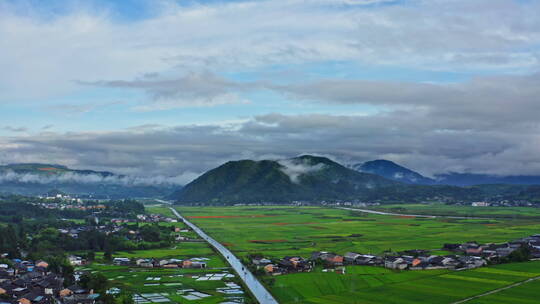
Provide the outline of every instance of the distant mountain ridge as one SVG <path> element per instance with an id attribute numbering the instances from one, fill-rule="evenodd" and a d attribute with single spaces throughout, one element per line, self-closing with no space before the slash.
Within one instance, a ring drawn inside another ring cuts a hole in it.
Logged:
<path id="1" fill-rule="evenodd" d="M 436 181 L 430 178 L 424 176 L 416 172 L 388 160 L 374 160 L 359 164 L 354 165 L 351 167 L 360 172 L 372 173 L 386 178 L 410 184 L 418 184 L 429 185 L 436 184 Z"/>
<path id="2" fill-rule="evenodd" d="M 467 202 L 490 199 L 501 200 L 526 200 L 540 204 L 540 198 L 537 186 L 515 185 L 485 185 L 458 187 L 453 185 L 439 184 L 437 180 L 425 177 L 413 171 L 389 161 L 379 160 L 350 168 L 324 157 L 304 155 L 295 158 L 280 160 L 248 160 L 230 161 L 207 172 L 168 197 L 180 204 L 211 205 L 230 205 L 238 203 L 290 203 L 296 201 L 316 204 L 325 202 L 350 201 L 391 203 L 436 201 L 441 202 Z M 369 172 L 359 172 L 358 168 Z"/>
<path id="3" fill-rule="evenodd" d="M 445 174 L 439 174 L 435 176 L 438 184 L 446 184 L 460 186 L 464 186 L 484 184 L 498 184 L 521 185 L 540 185 L 540 176 L 528 176 L 522 175 L 502 176 L 485 174 L 465 173 L 449 173 Z"/>
<path id="4" fill-rule="evenodd" d="M 0 173 L 10 171 L 17 173 L 24 174 L 58 174 L 70 172 L 84 175 L 95 174 L 106 177 L 107 176 L 114 176 L 115 174 L 111 172 L 105 171 L 82 170 L 72 169 L 68 168 L 67 166 L 55 164 L 35 163 L 18 163 L 5 165 L 0 166 Z"/>
<path id="5" fill-rule="evenodd" d="M 233 202 L 285 202 L 311 200 L 338 199 L 350 199 L 371 191 L 375 189 L 400 184 L 373 174 L 359 172 L 345 167 L 327 158 L 307 155 L 294 158 L 283 160 L 266 160 L 256 161 L 250 160 L 230 161 L 218 167 L 207 172 L 187 185 L 181 190 L 173 194 L 171 198 L 181 203 L 221 203 L 225 204 Z"/>
<path id="6" fill-rule="evenodd" d="M 70 169 L 66 166 L 55 164 L 31 163 L 0 165 L 0 193 L 10 193 L 24 195 L 43 195 L 47 193 L 52 189 L 73 195 L 97 198 L 124 198 L 147 197 L 163 197 L 168 195 L 178 188 L 178 185 L 166 184 L 147 184 L 134 182 L 129 177 L 122 175 L 117 175 L 111 172 L 105 171 L 83 170 Z"/>
<path id="7" fill-rule="evenodd" d="M 453 172 L 449 173 L 435 175 L 435 178 L 426 177 L 412 170 L 388 160 L 375 160 L 350 166 L 357 171 L 375 174 L 386 178 L 410 184 L 427 185 L 441 185 L 464 186 L 468 186 L 488 184 L 530 185 L 540 185 L 540 176 L 526 176 L 522 175 L 508 176 L 501 176 L 485 174 L 469 173 L 457 173 Z"/>

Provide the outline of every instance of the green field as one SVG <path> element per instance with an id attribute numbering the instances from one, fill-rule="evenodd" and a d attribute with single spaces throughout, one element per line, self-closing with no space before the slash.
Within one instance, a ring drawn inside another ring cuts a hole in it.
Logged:
<path id="1" fill-rule="evenodd" d="M 103 264 L 103 252 L 96 252 L 96 262 L 77 268 L 85 271 L 102 273 L 109 279 L 110 287 L 116 287 L 133 294 L 162 294 L 171 301 L 163 303 L 182 303 L 209 304 L 227 302 L 233 297 L 243 298 L 248 303 L 254 303 L 249 294 L 239 295 L 226 295 L 217 291 L 216 288 L 223 288 L 227 282 L 234 282 L 241 286 L 241 282 L 234 272 L 221 256 L 214 251 L 206 242 L 180 242 L 170 248 L 164 248 L 144 250 L 136 250 L 127 252 L 121 251 L 114 252 L 113 257 L 123 257 L 132 259 L 143 258 L 168 259 L 173 258 L 177 259 L 206 258 L 207 269 L 183 269 L 145 268 L 133 266 L 120 266 L 108 264 Z M 181 296 L 188 294 L 179 292 L 186 289 L 190 289 L 210 295 L 209 297 L 198 300 L 186 300 Z M 235 276 L 221 280 L 211 280 L 197 281 L 197 277 L 220 273 L 227 273 Z M 158 281 L 148 280 L 149 277 L 160 279 Z"/>
<path id="2" fill-rule="evenodd" d="M 170 248 L 163 248 L 143 250 L 136 250 L 128 252 L 118 251 L 114 252 L 114 257 L 139 258 L 169 259 L 168 258 L 185 259 L 199 257 L 211 258 L 208 262 L 208 267 L 229 267 L 221 258 L 221 257 L 214 252 L 206 242 L 182 242 Z M 104 252 L 96 252 L 96 258 L 101 260 Z"/>
<path id="3" fill-rule="evenodd" d="M 154 214 L 162 214 L 169 217 L 175 217 L 174 215 L 169 208 L 169 207 L 161 205 L 152 205 L 148 206 L 145 206 L 145 209 L 147 213 Z"/>
<path id="4" fill-rule="evenodd" d="M 378 267 L 356 266 L 348 266 L 345 275 L 330 273 L 324 273 L 317 269 L 312 273 L 302 273 L 278 276 L 273 284 L 272 291 L 281 303 L 326 303 L 330 304 L 349 303 L 450 303 L 518 282 L 526 280 L 532 277 L 540 276 L 540 262 L 528 262 L 524 263 L 500 265 L 464 271 L 433 270 L 397 272 Z M 537 281 L 503 291 L 469 303 L 537 303 L 540 296 L 540 290 Z M 514 301 L 514 295 L 523 302 Z"/>
<path id="5" fill-rule="evenodd" d="M 188 207 L 176 207 L 182 214 L 241 257 L 254 253 L 261 253 L 267 257 L 278 258 L 288 255 L 299 255 L 307 257 L 315 250 L 331 251 L 341 254 L 350 251 L 379 254 L 386 250 L 396 251 L 410 249 L 436 249 L 448 242 L 463 242 L 473 240 L 484 243 L 508 241 L 540 232 L 540 221 L 530 218 L 498 219 L 470 219 L 424 218 L 367 214 L 337 209 L 314 207 L 229 207 L 225 208 L 209 207 L 202 208 Z M 477 295 L 540 275 L 540 262 L 500 265 L 465 271 L 434 270 L 397 272 L 379 267 L 348 266 L 345 276 L 316 268 L 313 272 L 284 275 L 275 277 L 265 276 L 260 277 L 281 303 L 450 303 L 472 296 Z M 540 295 L 535 281 L 496 294 L 488 296 L 494 300 L 479 298 L 470 303 L 533 303 Z M 522 302 L 513 302 L 508 300 L 519 291 Z"/>
<path id="6" fill-rule="evenodd" d="M 350 251 L 379 254 L 386 250 L 397 251 L 411 249 L 439 249 L 446 243 L 460 243 L 473 240 L 480 242 L 504 242 L 533 234 L 540 233 L 540 221 L 529 219 L 519 219 L 509 220 L 503 219 L 489 220 L 433 218 L 419 218 L 366 214 L 337 209 L 313 207 L 235 207 L 221 208 L 207 207 L 203 208 L 185 207 L 177 207 L 181 213 L 240 256 L 261 252 L 268 257 L 278 258 L 288 255 L 301 255 L 307 257 L 315 250 L 332 251 L 342 254 Z"/>
<path id="7" fill-rule="evenodd" d="M 240 283 L 237 277 L 213 281 L 196 281 L 197 276 L 205 276 L 205 274 L 230 272 L 230 269 L 151 269 L 132 267 L 107 265 L 94 264 L 78 268 L 80 269 L 95 272 L 103 273 L 109 280 L 110 285 L 133 294 L 147 294 L 158 293 L 162 294 L 172 302 L 181 303 L 213 304 L 223 302 L 227 300 L 227 296 L 222 293 L 217 292 L 216 288 L 224 287 L 226 282 L 233 282 Z M 211 296 L 200 300 L 190 301 L 183 298 L 180 291 L 186 289 L 193 289 Z M 159 281 L 150 280 L 147 278 L 159 278 Z"/>
<path id="8" fill-rule="evenodd" d="M 384 205 L 369 207 L 368 209 L 407 214 L 423 214 L 432 215 L 455 216 L 480 217 L 510 219 L 531 219 L 540 220 L 540 208 L 528 207 L 481 207 L 463 206 L 439 204 L 394 204 L 392 205 Z"/>
<path id="9" fill-rule="evenodd" d="M 523 285 L 514 287 L 510 289 L 504 290 L 497 293 L 469 301 L 468 303 L 473 304 L 504 304 L 508 303 L 519 304 L 534 304 L 539 302 L 540 280 L 536 280 L 531 282 L 526 283 Z"/>

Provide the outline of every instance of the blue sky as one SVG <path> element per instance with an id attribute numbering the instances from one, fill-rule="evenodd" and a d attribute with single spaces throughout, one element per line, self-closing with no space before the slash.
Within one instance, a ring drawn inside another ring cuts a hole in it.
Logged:
<path id="1" fill-rule="evenodd" d="M 345 163 L 387 157 L 430 174 L 452 170 L 504 174 L 513 173 L 540 174 L 540 161 L 532 156 L 538 142 L 536 118 L 530 113 L 537 109 L 536 94 L 540 56 L 540 22 L 535 14 L 540 8 L 537 1 L 498 0 L 410 1 L 371 0 L 198 1 L 142 0 L 112 1 L 0 0 L 0 111 L 0 163 L 28 161 L 59 162 L 82 168 L 112 168 L 122 173 L 194 176 L 225 160 L 241 158 L 287 157 L 306 152 L 331 156 Z M 226 142 L 216 146 L 216 133 L 235 143 L 237 150 L 219 151 Z M 145 135 L 158 141 L 146 152 Z M 119 138 L 119 145 L 107 146 L 110 137 Z M 122 165 L 113 161 L 119 158 L 133 160 Z M 198 165 L 185 163 L 189 157 Z M 202 142 L 190 146 L 190 140 Z M 87 138 L 82 148 L 80 138 Z"/>

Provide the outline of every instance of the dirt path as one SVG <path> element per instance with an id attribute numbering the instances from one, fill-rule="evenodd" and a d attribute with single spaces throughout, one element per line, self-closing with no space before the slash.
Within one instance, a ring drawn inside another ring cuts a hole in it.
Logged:
<path id="1" fill-rule="evenodd" d="M 432 218 L 440 218 L 463 219 L 480 219 L 485 220 L 494 219 L 496 218 L 480 217 L 457 216 L 432 215 L 420 214 L 406 214 L 389 212 L 379 211 L 368 209 L 351 208 L 343 207 L 339 207 L 338 209 L 361 212 L 366 213 L 382 215 L 403 216 L 411 217 Z"/>
<path id="2" fill-rule="evenodd" d="M 484 293 L 458 301 L 451 303 L 452 304 L 458 304 L 467 302 L 471 300 L 489 295 L 497 293 L 501 291 L 525 284 L 529 282 L 534 281 L 540 279 L 540 275 L 526 280 L 524 281 L 519 282 L 503 287 Z"/>

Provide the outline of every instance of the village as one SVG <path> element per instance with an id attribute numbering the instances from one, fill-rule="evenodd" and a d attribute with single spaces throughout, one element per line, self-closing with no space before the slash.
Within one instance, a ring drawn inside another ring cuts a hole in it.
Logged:
<path id="1" fill-rule="evenodd" d="M 133 259 L 122 257 L 118 257 L 113 259 L 113 264 L 120 266 L 136 266 L 144 268 L 207 268 L 207 264 L 208 258 L 201 257 L 197 257 L 188 259 L 165 259 L 143 258 Z"/>
<path id="2" fill-rule="evenodd" d="M 92 290 L 85 289 L 80 286 L 75 284 L 64 288 L 64 278 L 48 269 L 50 265 L 45 261 L 33 261 L 12 259 L 12 265 L 4 264 L 0 264 L 0 303 L 11 304 L 50 304 L 54 303 L 61 304 L 94 304 L 100 295 Z"/>
<path id="3" fill-rule="evenodd" d="M 172 218 L 157 214 L 153 214 L 145 215 L 141 214 L 134 218 L 112 218 L 103 220 L 96 216 L 89 217 L 91 224 L 72 225 L 71 227 L 59 228 L 58 231 L 73 238 L 79 238 L 80 233 L 91 231 L 95 231 L 109 235 L 126 233 L 129 239 L 135 239 L 142 240 L 142 238 L 139 224 L 172 223 L 178 223 L 177 219 Z M 189 229 L 183 229 L 171 226 L 174 237 L 176 241 L 189 241 L 190 237 L 181 235 L 181 233 L 186 233 L 190 231 Z"/>
<path id="4" fill-rule="evenodd" d="M 65 279 L 61 276 L 50 271 L 48 262 L 42 260 L 36 261 L 14 259 L 9 261 L 11 265 L 5 264 L 0 264 L 0 303 L 5 304 L 94 304 L 98 301 L 103 301 L 101 294 L 91 289 L 81 287 L 79 284 L 84 271 L 75 271 L 74 284 L 64 287 Z M 115 258 L 112 263 L 117 266 L 136 266 L 144 268 L 173 268 L 198 269 L 206 268 L 208 258 L 192 258 L 183 260 L 175 259 L 137 259 Z M 243 289 L 235 283 L 228 281 L 236 276 L 226 271 L 195 275 L 184 275 L 180 274 L 169 276 L 174 278 L 186 276 L 196 281 L 224 281 L 224 287 L 217 287 L 216 292 L 226 295 L 236 303 L 243 302 Z M 157 294 L 148 294 L 142 293 L 131 296 L 136 304 L 169 302 L 168 298 L 163 296 L 163 293 Z M 186 300 L 197 300 L 212 296 L 194 289 L 179 289 L 176 293 Z M 145 277 L 144 287 L 159 286 L 163 277 L 154 272 L 154 276 Z M 83 258 L 71 255 L 68 259 L 72 266 L 85 266 L 88 262 Z M 118 296 L 122 290 L 116 287 L 104 289 L 105 295 Z M 182 286 L 182 283 L 170 283 L 169 279 L 164 285 L 169 286 Z"/>
<path id="5" fill-rule="evenodd" d="M 513 254 L 518 261 L 540 259 L 540 233 L 531 236 L 502 244 L 479 244 L 473 241 L 460 244 L 444 244 L 442 250 L 454 253 L 449 255 L 430 255 L 428 250 L 408 250 L 396 255 L 387 255 L 381 256 L 349 252 L 342 255 L 329 252 L 313 252 L 310 258 L 306 259 L 299 256 L 288 256 L 276 261 L 261 257 L 255 257 L 251 259 L 251 264 L 256 270 L 261 270 L 270 275 L 280 275 L 301 272 L 311 272 L 316 265 L 321 265 L 324 272 L 334 272 L 345 275 L 345 265 L 379 266 L 396 270 L 418 270 L 441 269 L 461 270 L 477 268 L 491 264 L 501 263 L 511 258 Z"/>

